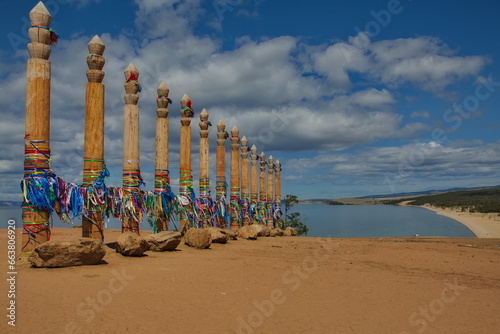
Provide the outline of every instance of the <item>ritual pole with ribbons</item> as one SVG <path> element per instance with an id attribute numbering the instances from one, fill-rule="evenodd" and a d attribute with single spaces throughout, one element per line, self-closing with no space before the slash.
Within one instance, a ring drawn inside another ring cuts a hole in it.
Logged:
<path id="1" fill-rule="evenodd" d="M 173 205 L 174 197 L 170 186 L 169 163 L 169 121 L 168 117 L 169 113 L 168 105 L 172 103 L 169 97 L 169 89 L 166 83 L 162 81 L 157 88 L 157 108 L 155 148 L 155 164 L 154 195 L 154 205 L 152 215 L 154 215 L 153 222 L 153 233 L 155 233 L 168 230 L 168 226 L 170 219 L 173 214 Z"/>
<path id="2" fill-rule="evenodd" d="M 228 134 L 225 129 L 226 125 L 221 119 L 217 125 L 218 132 L 217 133 L 216 162 L 216 202 L 217 208 L 216 212 L 217 226 L 224 229 L 228 227 L 229 216 L 228 212 L 226 199 L 227 199 L 226 165 L 226 156 L 225 143 L 228 137 Z"/>
<path id="3" fill-rule="evenodd" d="M 193 188 L 193 182 L 191 158 L 191 119 L 194 115 L 194 112 L 192 108 L 192 102 L 188 95 L 184 94 L 180 101 L 181 107 L 181 117 L 180 121 L 181 125 L 180 130 L 180 173 L 178 202 L 180 226 L 181 233 L 185 233 L 189 227 L 193 227 L 196 221 L 195 198 Z"/>
<path id="4" fill-rule="evenodd" d="M 51 77 L 51 64 L 49 60 L 51 49 L 50 45 L 57 41 L 57 34 L 50 28 L 51 16 L 44 4 L 40 1 L 29 13 L 31 27 L 28 31 L 30 42 L 27 46 L 29 53 L 27 64 L 25 138 L 24 173 L 22 184 L 23 195 L 22 214 L 23 225 L 22 246 L 22 252 L 29 253 L 38 245 L 50 240 L 51 228 L 49 221 L 50 213 L 54 210 L 56 195 L 49 189 L 54 189 L 51 184 L 53 175 L 50 166 L 50 99 Z"/>
<path id="5" fill-rule="evenodd" d="M 250 203 L 249 212 L 251 224 L 257 224 L 259 215 L 259 208 L 258 177 L 258 161 L 259 157 L 257 154 L 257 147 L 253 144 L 250 150 L 251 152 L 251 172 Z"/>
<path id="6" fill-rule="evenodd" d="M 278 159 L 274 165 L 275 173 L 275 190 L 274 211 L 274 215 L 275 227 L 283 228 L 282 214 L 281 205 L 281 170 L 282 172 L 281 164 L 279 160 Z"/>
<path id="7" fill-rule="evenodd" d="M 102 70 L 105 63 L 103 56 L 105 45 L 99 37 L 95 35 L 88 44 L 89 55 L 87 57 L 87 64 L 89 69 L 86 73 L 88 81 L 86 85 L 85 109 L 84 147 L 83 170 L 83 179 L 82 186 L 85 196 L 84 198 L 85 210 L 82 216 L 82 237 L 87 237 L 104 240 L 103 225 L 103 218 L 106 202 L 107 190 L 104 179 L 110 175 L 105 165 L 104 156 L 104 127 L 105 105 L 105 87 L 102 83 L 105 74 Z"/>
<path id="8" fill-rule="evenodd" d="M 210 194 L 209 163 L 209 140 L 208 140 L 210 121 L 208 121 L 209 115 L 206 109 L 203 109 L 200 114 L 200 120 L 199 124 L 200 128 L 199 157 L 199 196 L 196 200 L 196 204 L 199 215 L 199 227 L 209 227 L 214 225 L 213 218 L 213 203 Z"/>
<path id="9" fill-rule="evenodd" d="M 267 202 L 266 201 L 267 220 L 267 225 L 272 228 L 274 228 L 274 222 L 273 211 L 274 207 L 273 203 L 274 197 L 274 160 L 271 154 L 268 159 L 267 163 L 268 167 L 267 192 L 266 196 Z"/>
<path id="10" fill-rule="evenodd" d="M 249 194 L 249 170 L 248 157 L 249 153 L 248 140 L 244 135 L 241 140 L 241 144 L 240 148 L 241 152 L 241 200 L 242 224 L 245 225 L 250 225 L 251 223 L 249 212 L 249 205 L 250 201 Z"/>
<path id="11" fill-rule="evenodd" d="M 131 62 L 124 71 L 125 81 L 124 85 L 125 91 L 125 98 L 123 125 L 123 170 L 121 202 L 121 212 L 122 232 L 130 231 L 139 234 L 139 225 L 142 220 L 143 209 L 142 204 L 143 203 L 140 191 L 140 186 L 144 184 L 140 170 L 140 155 L 139 132 L 139 108 L 138 103 L 139 97 L 138 93 L 142 90 L 138 81 L 139 75 L 139 71 Z"/>
<path id="12" fill-rule="evenodd" d="M 260 156 L 260 173 L 259 177 L 260 179 L 259 186 L 260 184 L 259 207 L 259 224 L 267 225 L 267 199 L 266 176 L 266 167 L 267 165 L 266 160 L 266 156 L 263 151 Z"/>
<path id="13" fill-rule="evenodd" d="M 240 141 L 238 128 L 235 125 L 231 130 L 231 154 L 230 177 L 230 185 L 231 189 L 230 196 L 230 203 L 231 229 L 239 229 L 241 226 L 241 220 L 240 197 L 240 168 L 239 145 L 239 141 Z"/>

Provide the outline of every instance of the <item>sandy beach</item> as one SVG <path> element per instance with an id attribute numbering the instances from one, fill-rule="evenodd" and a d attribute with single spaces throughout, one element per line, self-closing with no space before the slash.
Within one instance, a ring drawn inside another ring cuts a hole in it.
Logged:
<path id="1" fill-rule="evenodd" d="M 442 215 L 453 219 L 461 223 L 467 227 L 479 238 L 500 238 L 500 215 L 497 213 L 473 213 L 457 210 L 440 208 L 428 205 L 426 205 L 421 207 L 423 207 L 433 211 L 440 215 Z"/>
<path id="2" fill-rule="evenodd" d="M 162 253 L 148 252 L 141 258 L 126 258 L 109 248 L 101 265 L 51 269 L 32 269 L 23 254 L 15 265 L 15 274 L 8 274 L 6 241 L 7 233 L 3 228 L 0 238 L 2 255 L 0 269 L 7 279 L 2 279 L 1 308 L 3 312 L 0 333 L 220 333 L 337 333 L 341 334 L 478 333 L 490 334 L 500 332 L 500 279 L 498 275 L 500 264 L 500 239 L 410 238 L 377 238 L 355 239 L 284 237 L 229 241 L 226 245 L 214 244 L 207 250 L 193 249 L 181 244 L 175 252 Z M 80 229 L 54 229 L 52 240 L 69 240 L 79 238 Z M 15 327 L 9 326 L 8 309 L 10 300 L 15 300 Z M 106 230 L 106 241 L 115 241 L 121 231 Z M 5 298 L 9 289 L 15 291 L 15 298 Z"/>

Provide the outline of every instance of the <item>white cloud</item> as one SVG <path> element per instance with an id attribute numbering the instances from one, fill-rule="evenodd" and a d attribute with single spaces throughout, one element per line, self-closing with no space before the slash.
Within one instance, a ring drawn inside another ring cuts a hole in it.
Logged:
<path id="1" fill-rule="evenodd" d="M 313 57 L 315 69 L 320 73 L 325 74 L 330 81 L 340 88 L 347 89 L 352 85 L 349 73 L 357 73 L 371 78 L 381 83 L 396 87 L 409 83 L 424 90 L 441 92 L 447 86 L 468 76 L 476 76 L 479 72 L 488 62 L 487 57 L 477 56 L 471 56 L 465 57 L 455 56 L 455 52 L 438 39 L 431 37 L 421 37 L 370 42 L 362 33 L 355 38 L 351 38 L 348 43 L 340 42 L 329 46 L 326 50 L 317 52 Z M 358 42 L 362 36 L 364 43 Z"/>

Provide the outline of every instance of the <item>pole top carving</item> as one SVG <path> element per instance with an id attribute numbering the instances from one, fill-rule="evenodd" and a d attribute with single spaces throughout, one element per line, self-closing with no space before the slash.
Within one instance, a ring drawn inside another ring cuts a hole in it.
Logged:
<path id="1" fill-rule="evenodd" d="M 172 103 L 171 99 L 168 97 L 169 93 L 169 88 L 165 81 L 161 81 L 161 82 L 157 88 L 157 99 L 156 97 L 157 104 L 157 108 L 156 112 L 158 118 L 167 118 L 169 113 L 168 105 Z"/>
<path id="2" fill-rule="evenodd" d="M 102 70 L 106 60 L 102 57 L 105 49 L 105 45 L 99 37 L 98 35 L 95 35 L 88 44 L 89 55 L 87 57 L 87 64 L 89 68 L 86 73 L 89 82 L 93 82 L 102 83 L 105 74 Z"/>
<path id="3" fill-rule="evenodd" d="M 90 41 L 87 45 L 90 54 L 94 54 L 97 55 L 102 56 L 105 50 L 105 45 L 102 41 L 98 35 L 95 35 Z"/>
<path id="4" fill-rule="evenodd" d="M 281 164 L 279 160 L 276 160 L 275 164 L 274 165 L 275 174 L 278 176 L 280 176 L 281 170 L 282 172 Z"/>
<path id="5" fill-rule="evenodd" d="M 51 15 L 42 1 L 39 1 L 33 8 L 29 13 L 30 21 L 33 27 L 34 26 L 38 26 L 49 27 L 51 22 Z"/>
<path id="6" fill-rule="evenodd" d="M 56 43 L 59 36 L 55 32 L 54 30 L 50 28 L 51 16 L 44 4 L 40 1 L 30 12 L 29 15 L 31 26 L 28 30 L 28 34 L 30 39 L 30 42 L 27 47 L 31 58 L 35 58 L 47 60 L 49 59 L 51 51 L 50 45 Z"/>
<path id="7" fill-rule="evenodd" d="M 191 118 L 194 116 L 194 112 L 192 108 L 192 102 L 188 95 L 184 94 L 182 97 L 180 102 L 181 106 L 181 125 L 184 126 L 189 126 L 191 122 Z"/>
<path id="8" fill-rule="evenodd" d="M 268 164 L 268 173 L 271 174 L 273 173 L 274 169 L 274 159 L 272 155 L 270 155 L 267 162 Z"/>
<path id="9" fill-rule="evenodd" d="M 126 80 L 124 84 L 126 94 L 125 95 L 125 104 L 137 105 L 139 99 L 139 95 L 137 93 L 141 91 L 141 87 L 138 81 L 139 76 L 139 72 L 135 66 L 131 62 L 127 67 L 124 72 L 125 80 Z"/>
<path id="10" fill-rule="evenodd" d="M 264 172 L 265 172 L 265 168 L 267 164 L 266 161 L 266 156 L 263 151 L 260 155 L 260 169 L 261 173 Z"/>
<path id="11" fill-rule="evenodd" d="M 231 139 L 230 137 L 231 142 L 231 146 L 232 150 L 238 150 L 239 146 L 239 140 L 240 142 L 239 134 L 239 130 L 236 126 L 233 126 L 232 130 L 231 128 Z"/>
<path id="12" fill-rule="evenodd" d="M 217 125 L 217 131 L 218 129 L 217 138 L 217 145 L 220 146 L 224 146 L 225 142 L 228 137 L 228 133 L 225 131 L 226 125 L 223 120 L 220 120 Z"/>
<path id="13" fill-rule="evenodd" d="M 201 111 L 200 116 L 200 120 L 199 124 L 200 128 L 200 137 L 203 138 L 208 138 L 209 131 L 208 129 L 210 125 L 211 127 L 211 122 L 208 121 L 209 115 L 206 109 L 205 108 Z"/>
<path id="14" fill-rule="evenodd" d="M 241 156 L 243 159 L 247 159 L 248 157 L 249 149 L 248 144 L 248 140 L 245 135 L 241 139 Z"/>

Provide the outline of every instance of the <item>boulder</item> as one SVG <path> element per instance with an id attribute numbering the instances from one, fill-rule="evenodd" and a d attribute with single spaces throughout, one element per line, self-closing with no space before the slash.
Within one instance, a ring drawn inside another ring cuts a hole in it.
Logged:
<path id="1" fill-rule="evenodd" d="M 247 225 L 245 226 L 244 226 L 238 230 L 238 236 L 241 238 L 246 239 L 250 239 L 254 240 L 257 239 L 258 235 L 258 225 Z"/>
<path id="2" fill-rule="evenodd" d="M 283 236 L 284 231 L 280 228 L 276 228 L 272 231 L 275 231 L 277 237 L 278 236 Z"/>
<path id="3" fill-rule="evenodd" d="M 191 247 L 202 249 L 207 249 L 211 246 L 212 240 L 212 236 L 211 232 L 207 229 L 193 228 L 189 228 L 186 232 L 183 238 L 184 243 Z"/>
<path id="4" fill-rule="evenodd" d="M 260 231 L 258 232 L 258 236 L 265 237 L 269 237 L 271 233 L 271 228 L 265 225 L 255 225 L 260 227 Z"/>
<path id="5" fill-rule="evenodd" d="M 82 239 L 70 241 L 49 241 L 39 245 L 33 250 L 28 259 L 32 266 L 37 268 L 44 267 L 62 267 L 99 264 L 103 258 L 106 252 L 101 240 L 89 238 L 80 238 Z"/>
<path id="6" fill-rule="evenodd" d="M 160 252 L 167 251 L 174 251 L 181 241 L 181 233 L 176 231 L 163 231 L 158 233 L 149 235 L 145 239 L 149 246 L 149 250 L 154 251 Z"/>
<path id="7" fill-rule="evenodd" d="M 124 256 L 129 256 L 136 257 L 143 256 L 144 252 L 146 252 L 149 248 L 148 242 L 143 238 L 137 234 L 133 232 L 123 232 L 118 238 L 116 244 L 116 251 Z"/>
<path id="8" fill-rule="evenodd" d="M 226 231 L 220 228 L 216 227 L 208 227 L 207 229 L 210 231 L 211 235 L 211 239 L 212 243 L 218 243 L 225 244 L 229 240 L 230 236 Z"/>
<path id="9" fill-rule="evenodd" d="M 223 229 L 226 233 L 227 234 L 228 234 L 230 239 L 233 240 L 237 240 L 238 235 L 238 231 L 237 230 Z"/>
<path id="10" fill-rule="evenodd" d="M 284 236 L 297 236 L 297 230 L 294 228 L 290 227 L 286 227 L 286 228 L 283 233 Z"/>

